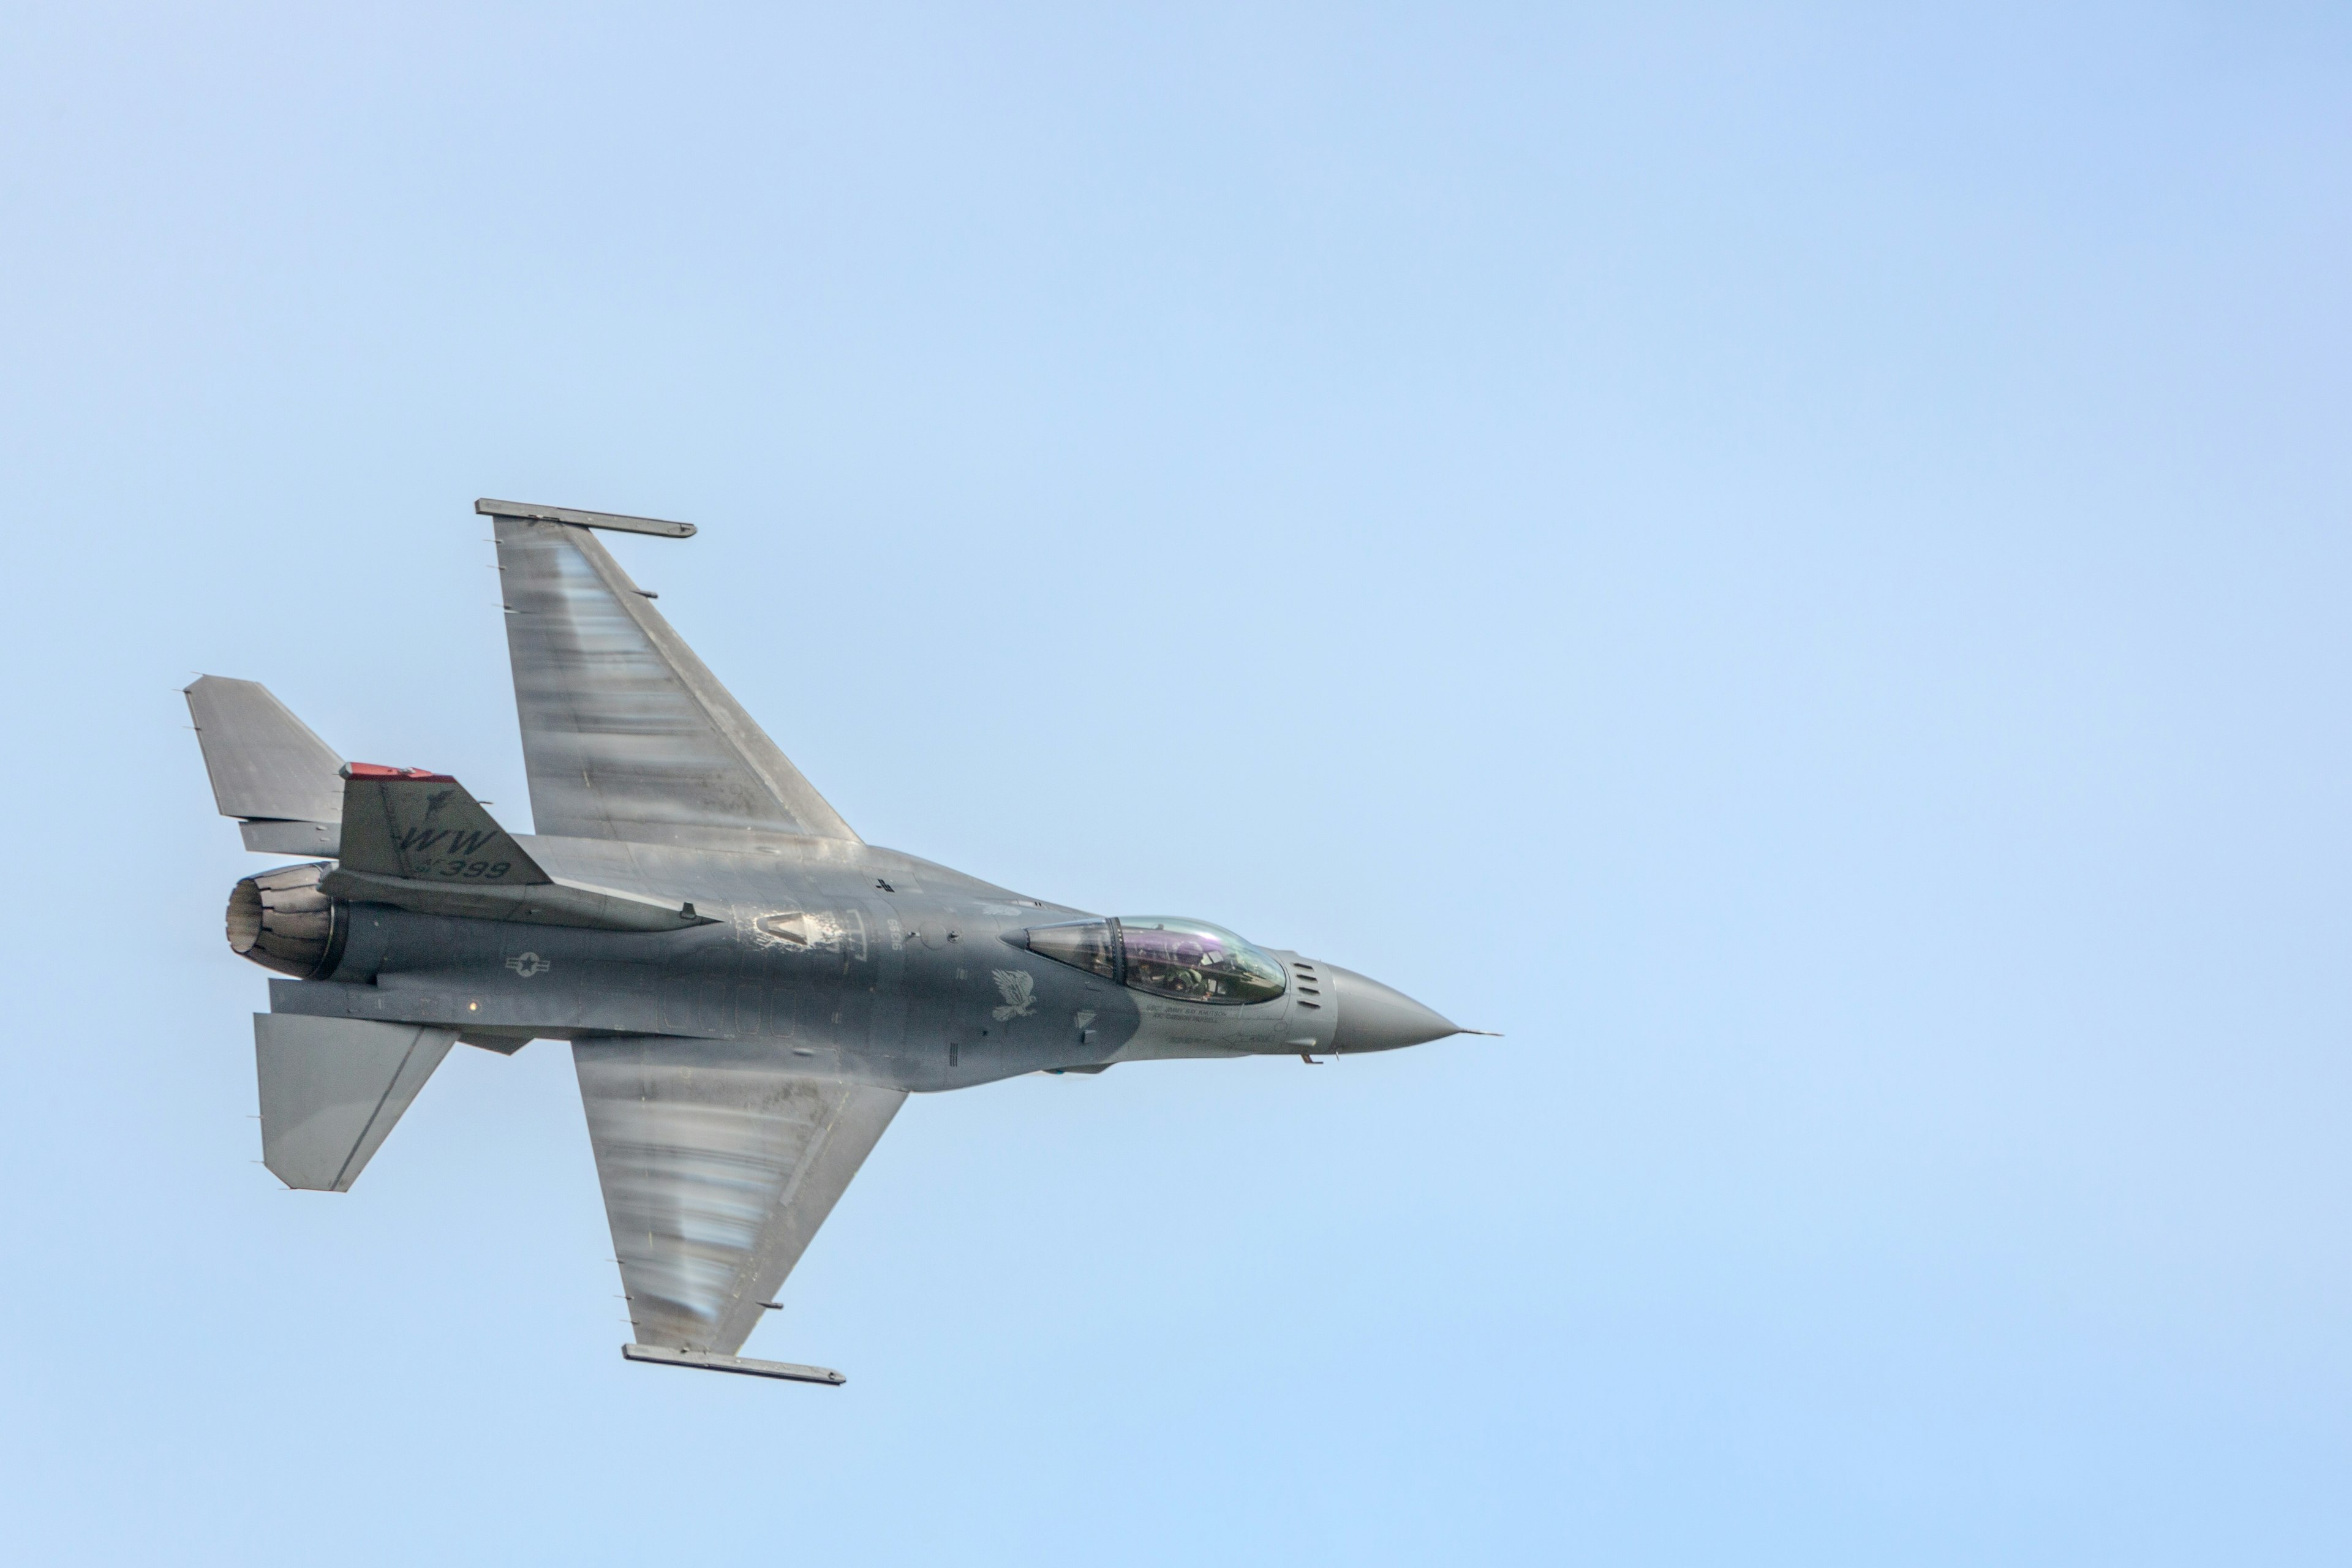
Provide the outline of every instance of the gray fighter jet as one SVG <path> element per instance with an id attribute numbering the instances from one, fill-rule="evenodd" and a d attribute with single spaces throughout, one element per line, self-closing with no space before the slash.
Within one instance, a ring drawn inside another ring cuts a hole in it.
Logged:
<path id="1" fill-rule="evenodd" d="M 493 519 L 535 835 L 508 833 L 455 777 L 424 769 L 345 762 L 259 684 L 205 675 L 186 689 L 217 805 L 254 851 L 312 858 L 237 880 L 226 910 L 230 948 L 278 975 L 255 1024 L 264 1163 L 291 1188 L 347 1191 L 454 1043 L 510 1054 L 536 1037 L 570 1041 L 634 1330 L 629 1359 L 838 1384 L 839 1373 L 735 1354 L 908 1093 L 963 1088 L 1028 1072 L 1089 1073 L 1139 1060 L 1381 1051 L 1467 1032 L 1383 984 L 1195 919 L 1102 916 L 1031 898 L 861 840 L 709 671 L 590 531 L 684 539 L 691 524 L 485 500 L 476 509 Z"/>

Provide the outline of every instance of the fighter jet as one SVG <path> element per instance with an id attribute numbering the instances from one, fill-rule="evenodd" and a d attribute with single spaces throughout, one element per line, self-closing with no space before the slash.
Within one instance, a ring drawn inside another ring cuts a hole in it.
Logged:
<path id="1" fill-rule="evenodd" d="M 219 812 L 237 820 L 247 850 L 306 858 L 236 881 L 226 915 L 231 951 L 270 971 L 268 1011 L 254 1016 L 264 1163 L 290 1188 L 348 1191 L 454 1044 L 510 1054 L 536 1038 L 570 1043 L 635 1337 L 628 1359 L 838 1385 L 839 1372 L 736 1354 L 908 1094 L 961 1089 L 1031 1072 L 1090 1074 L 1139 1060 L 1380 1052 L 1469 1032 L 1380 982 L 1192 918 L 1102 915 L 1031 897 L 861 839 L 733 699 L 605 550 L 594 530 L 684 540 L 692 524 L 484 499 L 475 509 L 493 521 L 534 834 L 509 833 L 456 777 L 427 768 L 344 761 L 259 683 L 205 675 L 185 689 Z"/>

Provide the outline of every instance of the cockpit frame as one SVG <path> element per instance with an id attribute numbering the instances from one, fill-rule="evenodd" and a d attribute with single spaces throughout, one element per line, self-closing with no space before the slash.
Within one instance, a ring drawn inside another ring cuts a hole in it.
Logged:
<path id="1" fill-rule="evenodd" d="M 1017 933 L 1019 943 L 1039 955 L 1091 973 L 1143 994 L 1208 1005 L 1248 1005 L 1278 1000 L 1287 993 L 1288 980 L 1285 966 L 1236 933 L 1205 921 L 1169 917 L 1108 918 L 1034 928 Z"/>

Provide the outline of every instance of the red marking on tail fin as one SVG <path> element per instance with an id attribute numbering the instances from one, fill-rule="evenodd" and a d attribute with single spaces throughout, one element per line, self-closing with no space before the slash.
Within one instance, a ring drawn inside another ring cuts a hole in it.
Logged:
<path id="1" fill-rule="evenodd" d="M 424 782 L 457 783 L 456 777 L 422 769 L 403 768 L 357 762 L 345 764 L 341 771 L 345 778 L 395 779 Z"/>

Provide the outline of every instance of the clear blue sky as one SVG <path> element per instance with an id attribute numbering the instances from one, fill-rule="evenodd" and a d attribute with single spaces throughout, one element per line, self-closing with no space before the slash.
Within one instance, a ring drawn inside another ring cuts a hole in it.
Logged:
<path id="1" fill-rule="evenodd" d="M 2352 18 L 2336 5 L 1346 8 L 20 5 L 0 17 L 0 504 L 7 536 L 8 1090 L 0 1099 L 0 1504 L 23 1562 L 1912 1564 L 2352 1562 L 2352 894 L 2345 689 L 2352 572 Z M 784 748 L 866 837 L 1087 908 L 1196 914 L 1371 973 L 1505 1037 L 1360 1060 L 1135 1067 L 912 1101 L 749 1348 L 845 1368 L 838 1393 L 626 1367 L 616 1280 L 565 1050 L 456 1054 L 350 1196 L 284 1194 L 258 1165 L 248 1018 L 265 986 L 221 942 L 226 888 L 256 864 L 214 815 L 176 688 L 200 670 L 265 680 L 348 756 L 451 770 L 528 823 L 481 494 L 694 519 L 699 538 L 615 548 Z"/>

